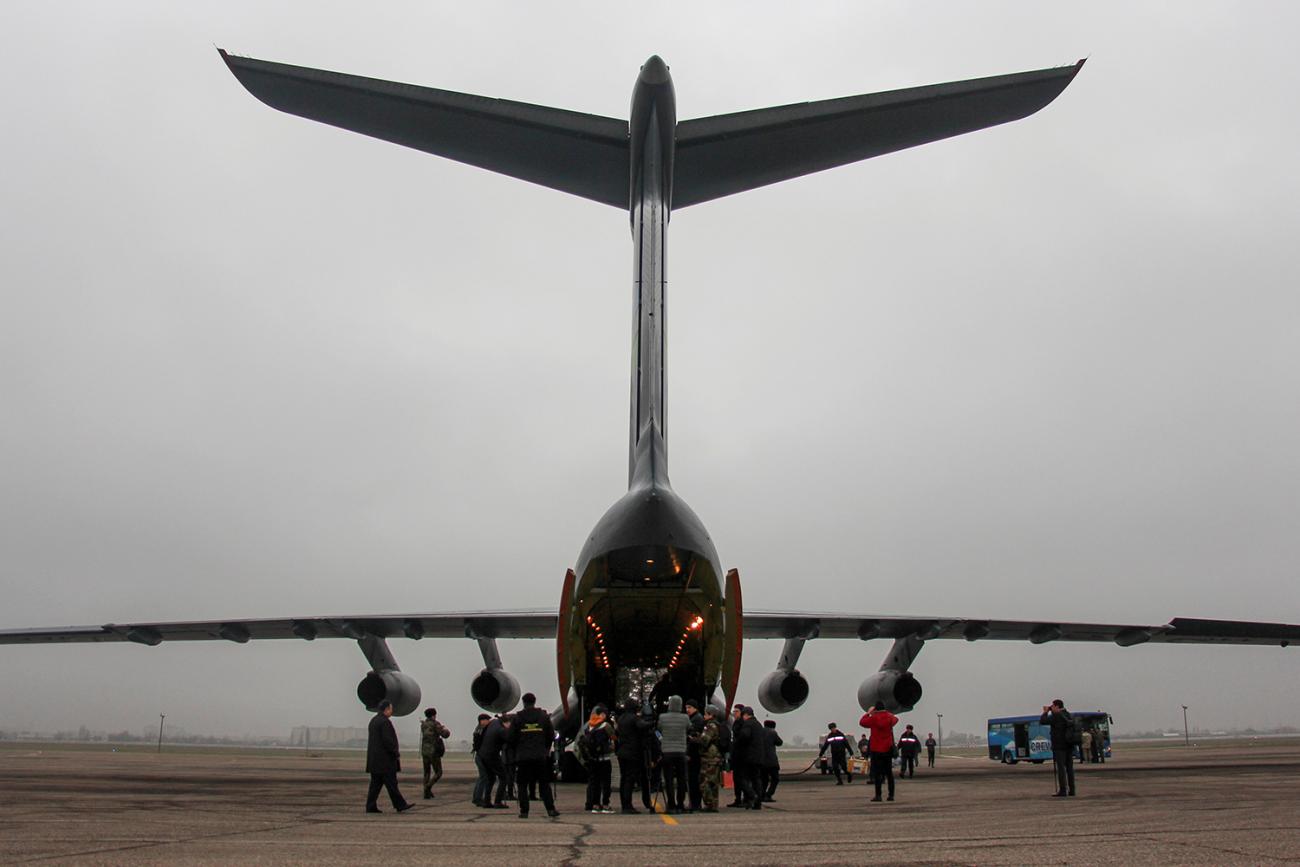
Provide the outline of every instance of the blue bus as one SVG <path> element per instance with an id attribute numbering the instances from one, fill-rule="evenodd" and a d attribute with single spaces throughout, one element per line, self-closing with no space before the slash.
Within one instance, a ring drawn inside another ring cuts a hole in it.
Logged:
<path id="1" fill-rule="evenodd" d="M 1041 763 L 1052 759 L 1050 732 L 1050 727 L 1040 723 L 1041 714 L 989 719 L 987 741 L 990 760 L 999 761 L 1006 764 L 1015 764 L 1020 761 Z M 1108 713 L 1101 711 L 1072 711 L 1072 715 L 1079 724 L 1082 731 L 1089 733 L 1089 741 L 1100 738 L 1100 749 L 1105 758 L 1110 758 L 1112 754 L 1109 728 L 1113 721 Z M 1086 761 L 1090 757 L 1082 755 L 1082 747 L 1078 747 L 1079 759 Z"/>

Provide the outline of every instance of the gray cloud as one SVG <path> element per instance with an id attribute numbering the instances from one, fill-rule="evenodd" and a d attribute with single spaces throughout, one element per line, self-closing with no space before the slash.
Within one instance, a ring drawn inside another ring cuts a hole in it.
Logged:
<path id="1" fill-rule="evenodd" d="M 211 48 L 621 117 L 639 63 L 658 52 L 672 65 L 683 117 L 1091 60 L 1058 102 L 1025 121 L 686 210 L 673 217 L 668 411 L 674 484 L 707 522 L 726 563 L 741 568 L 750 607 L 1151 622 L 1177 615 L 1300 621 L 1293 576 L 1300 557 L 1300 357 L 1292 91 L 1300 66 L 1290 43 L 1300 12 L 1289 6 L 1085 4 L 1075 8 L 1011 2 L 975 7 L 719 4 L 650 21 L 612 6 L 280 4 L 21 4 L 8 9 L 0 96 L 10 133 L 0 142 L 0 300 L 0 626 L 553 605 L 582 539 L 624 483 L 630 242 L 619 212 L 273 112 L 244 93 Z M 0 726 L 146 726 L 159 710 L 197 732 L 286 731 L 291 724 L 361 719 L 351 688 L 365 666 L 352 646 L 307 645 L 3 648 Z M 1208 725 L 1295 723 L 1300 714 L 1294 651 L 1239 648 L 961 646 L 928 646 L 916 666 L 928 693 L 916 716 L 975 731 L 986 716 L 1034 708 L 1053 695 L 1112 709 L 1122 727 L 1176 726 L 1184 702 Z M 821 642 L 804 655 L 814 699 L 782 725 L 807 732 L 856 716 L 853 689 L 886 648 Z M 394 649 L 450 721 L 470 718 L 471 643 L 428 641 Z M 555 698 L 549 645 L 508 642 L 505 659 L 547 701 Z M 780 649 L 750 642 L 742 688 L 751 692 Z"/>

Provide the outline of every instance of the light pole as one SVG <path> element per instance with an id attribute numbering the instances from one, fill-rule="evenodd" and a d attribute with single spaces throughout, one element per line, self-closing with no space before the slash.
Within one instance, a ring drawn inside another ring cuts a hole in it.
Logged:
<path id="1" fill-rule="evenodd" d="M 943 741 L 942 736 L 942 723 L 943 713 L 937 713 L 938 743 L 938 750 L 941 754 Z"/>
<path id="2" fill-rule="evenodd" d="M 1190 741 L 1187 716 L 1188 706 L 1184 704 L 1185 705 L 1181 705 L 1184 718 L 1185 740 L 1185 746 L 1190 746 Z"/>
<path id="3" fill-rule="evenodd" d="M 163 722 L 165 719 L 165 714 L 160 714 L 160 723 L 158 740 L 157 751 L 159 754 L 161 751 L 163 731 Z"/>

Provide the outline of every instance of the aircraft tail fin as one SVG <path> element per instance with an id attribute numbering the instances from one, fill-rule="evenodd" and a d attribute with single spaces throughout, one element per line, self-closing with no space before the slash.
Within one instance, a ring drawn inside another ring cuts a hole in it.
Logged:
<path id="1" fill-rule="evenodd" d="M 677 209 L 811 173 L 1026 117 L 1050 103 L 1070 82 L 1083 66 L 1083 60 L 1072 66 L 756 110 L 678 122 L 676 134 L 672 208 Z"/>
<path id="2" fill-rule="evenodd" d="M 628 207 L 629 189 L 628 121 L 551 108 L 234 56 L 218 49 L 229 68 L 251 94 L 272 108 L 430 153 L 624 209 Z"/>

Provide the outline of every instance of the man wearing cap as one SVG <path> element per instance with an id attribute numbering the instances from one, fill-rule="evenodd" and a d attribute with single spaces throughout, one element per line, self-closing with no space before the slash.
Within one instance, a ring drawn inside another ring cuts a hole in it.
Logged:
<path id="1" fill-rule="evenodd" d="M 823 756 L 829 747 L 831 754 L 831 767 L 836 777 L 837 785 L 843 785 L 842 775 L 846 776 L 848 782 L 852 783 L 852 773 L 848 766 L 847 762 L 852 752 L 852 741 L 838 728 L 836 723 L 832 722 L 828 724 L 828 732 L 818 754 Z"/>
<path id="2" fill-rule="evenodd" d="M 723 755 L 719 747 L 720 737 L 719 719 L 723 716 L 721 709 L 713 705 L 707 705 L 703 714 L 703 727 L 700 732 L 692 735 L 698 748 L 701 765 L 700 775 L 702 812 L 718 813 L 718 798 L 721 779 Z"/>
<path id="3" fill-rule="evenodd" d="M 421 721 L 421 754 L 423 766 L 423 799 L 433 799 L 432 787 L 443 776 L 442 758 L 445 753 L 445 744 L 444 739 L 450 737 L 450 731 L 436 719 L 436 708 L 428 708 L 424 711 L 425 719 Z"/>
<path id="4" fill-rule="evenodd" d="M 400 769 L 400 754 L 397 736 L 391 720 L 393 709 L 390 701 L 382 700 L 377 707 L 377 712 L 368 725 L 368 739 L 366 771 L 371 777 L 366 803 L 366 813 L 382 813 L 376 804 L 380 788 L 385 788 L 396 811 L 400 813 L 410 809 L 412 805 L 404 799 L 397 787 L 397 773 Z"/>
<path id="5" fill-rule="evenodd" d="M 687 766 L 687 781 L 689 804 L 688 811 L 693 812 L 700 811 L 702 804 L 701 777 L 701 759 L 697 739 L 688 737 Z M 700 704 L 694 700 L 686 700 L 685 709 L 690 723 L 689 734 L 699 735 L 704 729 L 704 716 L 699 712 Z"/>
<path id="6" fill-rule="evenodd" d="M 921 745 L 919 738 L 915 732 L 913 725 L 909 724 L 905 728 L 905 732 L 898 737 L 898 745 L 901 763 L 899 778 L 913 778 Z"/>

